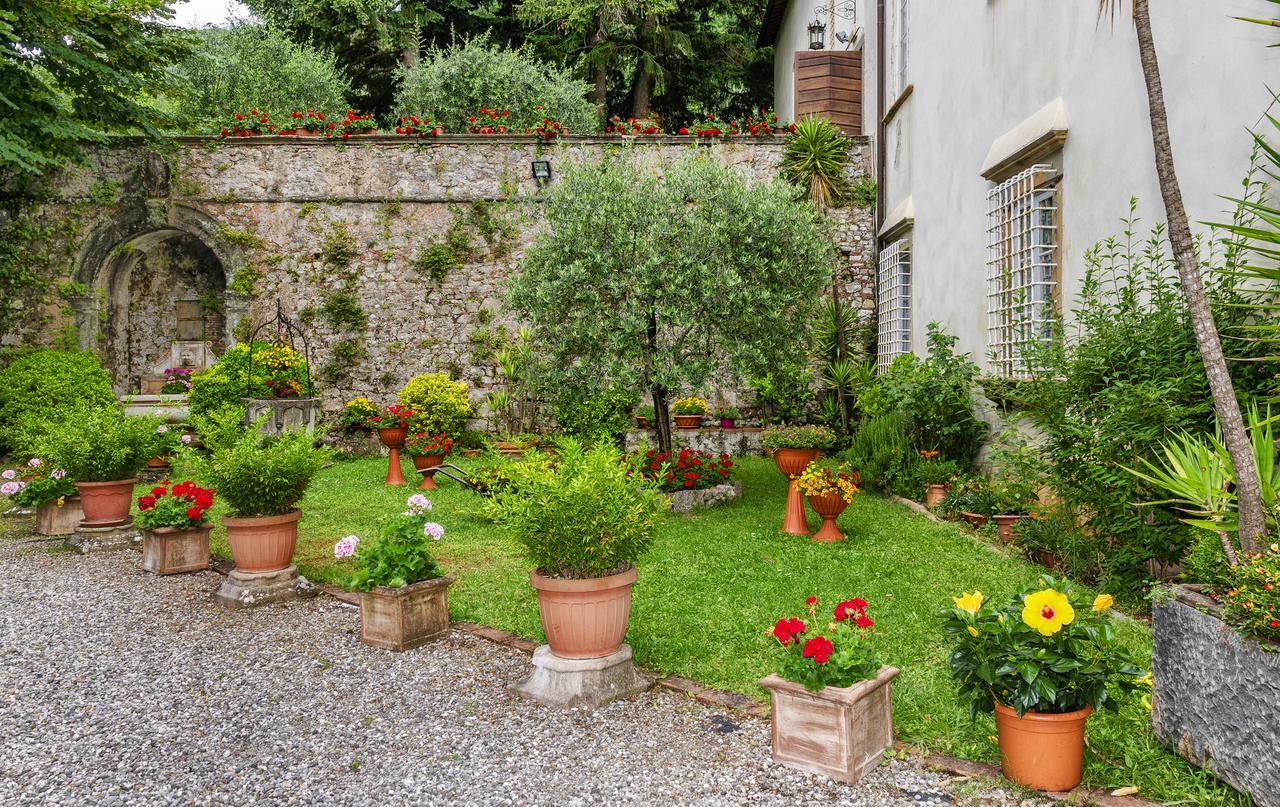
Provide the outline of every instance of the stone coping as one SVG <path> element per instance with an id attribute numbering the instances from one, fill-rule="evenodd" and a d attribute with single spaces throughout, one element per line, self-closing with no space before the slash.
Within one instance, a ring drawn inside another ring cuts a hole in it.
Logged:
<path id="1" fill-rule="evenodd" d="M 176 142 L 185 145 L 206 145 L 213 143 L 232 145 L 325 145 L 350 147 L 364 144 L 412 146 L 438 144 L 455 145 L 514 144 L 538 144 L 553 148 L 557 143 L 572 144 L 623 144 L 631 142 L 648 144 L 743 143 L 751 145 L 770 144 L 782 145 L 786 139 L 785 135 L 712 137 L 673 134 L 647 135 L 569 134 L 548 141 L 534 134 L 496 134 L 447 133 L 433 137 L 419 137 L 391 134 L 381 134 L 357 136 L 346 139 L 314 136 L 274 135 L 223 138 L 215 135 L 182 135 L 171 138 Z M 850 138 L 857 144 L 870 143 L 870 137 L 863 135 Z"/>

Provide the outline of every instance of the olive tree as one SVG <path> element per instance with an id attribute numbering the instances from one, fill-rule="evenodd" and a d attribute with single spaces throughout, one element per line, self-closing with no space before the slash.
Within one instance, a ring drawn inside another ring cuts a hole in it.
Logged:
<path id="1" fill-rule="evenodd" d="M 548 228 L 528 251 L 509 292 L 513 310 L 531 325 L 548 365 L 546 373 L 551 384 L 591 389 L 620 386 L 652 394 L 659 447 L 670 451 L 669 401 L 672 393 L 696 389 L 711 379 L 735 379 L 765 370 L 804 350 L 800 342 L 834 260 L 834 247 L 825 219 L 809 201 L 796 200 L 793 188 L 777 180 L 752 182 L 705 151 L 679 160 L 662 170 L 619 155 L 596 163 L 570 166 L 546 196 L 545 211 Z"/>

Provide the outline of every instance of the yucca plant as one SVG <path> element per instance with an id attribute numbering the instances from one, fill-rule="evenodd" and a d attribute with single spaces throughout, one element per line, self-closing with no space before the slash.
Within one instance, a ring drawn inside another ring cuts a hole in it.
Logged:
<path id="1" fill-rule="evenodd" d="M 804 195 L 821 208 L 841 206 L 851 190 L 850 182 L 844 173 L 852 143 L 831 121 L 815 116 L 807 116 L 796 123 L 794 132 L 789 135 L 785 144 L 781 166 L 787 178 L 804 189 Z"/>

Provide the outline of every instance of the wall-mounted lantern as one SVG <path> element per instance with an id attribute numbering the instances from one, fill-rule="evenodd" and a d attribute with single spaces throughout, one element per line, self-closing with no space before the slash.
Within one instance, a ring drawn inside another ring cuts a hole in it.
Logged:
<path id="1" fill-rule="evenodd" d="M 540 184 L 544 184 L 550 180 L 552 175 L 551 165 L 549 160 L 534 160 L 531 164 L 533 178 Z"/>
<path id="2" fill-rule="evenodd" d="M 808 25 L 808 30 L 811 50 L 823 50 L 825 47 L 825 37 L 826 25 L 816 19 Z"/>

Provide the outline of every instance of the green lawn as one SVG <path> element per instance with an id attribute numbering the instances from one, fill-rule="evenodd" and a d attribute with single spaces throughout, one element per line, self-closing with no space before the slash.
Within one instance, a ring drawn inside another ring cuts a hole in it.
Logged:
<path id="1" fill-rule="evenodd" d="M 980 543 L 956 525 L 934 523 L 893 502 L 863 494 L 838 521 L 849 539 L 836 545 L 779 534 L 786 486 L 768 460 L 746 457 L 739 464 L 744 491 L 740 501 L 695 515 L 667 517 L 650 553 L 641 561 L 628 638 L 642 666 L 765 700 L 755 681 L 772 671 L 775 645 L 766 632 L 778 616 L 802 614 L 804 598 L 815 593 L 827 607 L 855 594 L 869 600 L 884 660 L 903 671 L 892 687 L 896 737 L 933 751 L 998 763 L 993 720 L 984 716 L 973 725 L 955 698 L 946 667 L 947 646 L 938 626 L 939 614 L 961 590 L 978 590 L 1001 599 L 1035 580 L 1040 568 Z M 438 561 L 456 580 L 450 592 L 451 617 L 501 628 L 535 640 L 542 639 L 533 592 L 527 584 L 528 565 L 513 538 L 478 516 L 476 495 L 443 478 L 441 489 L 429 494 L 447 536 L 439 545 Z M 1238 794 L 1161 748 L 1149 731 L 1147 710 L 1135 701 L 1118 715 L 1105 714 L 1089 720 L 1085 784 L 1108 788 L 1134 785 L 1149 799 L 1203 805 L 1248 803 Z M 312 579 L 338 581 L 342 574 L 331 552 L 332 543 L 347 534 L 370 535 L 378 518 L 400 508 L 411 489 L 384 486 L 385 457 L 341 461 L 321 473 L 304 500 L 297 564 Z M 1150 631 L 1142 622 L 1127 619 L 1120 628 L 1125 641 L 1147 658 L 1150 651 Z M 228 553 L 220 528 L 214 534 L 214 552 Z"/>

